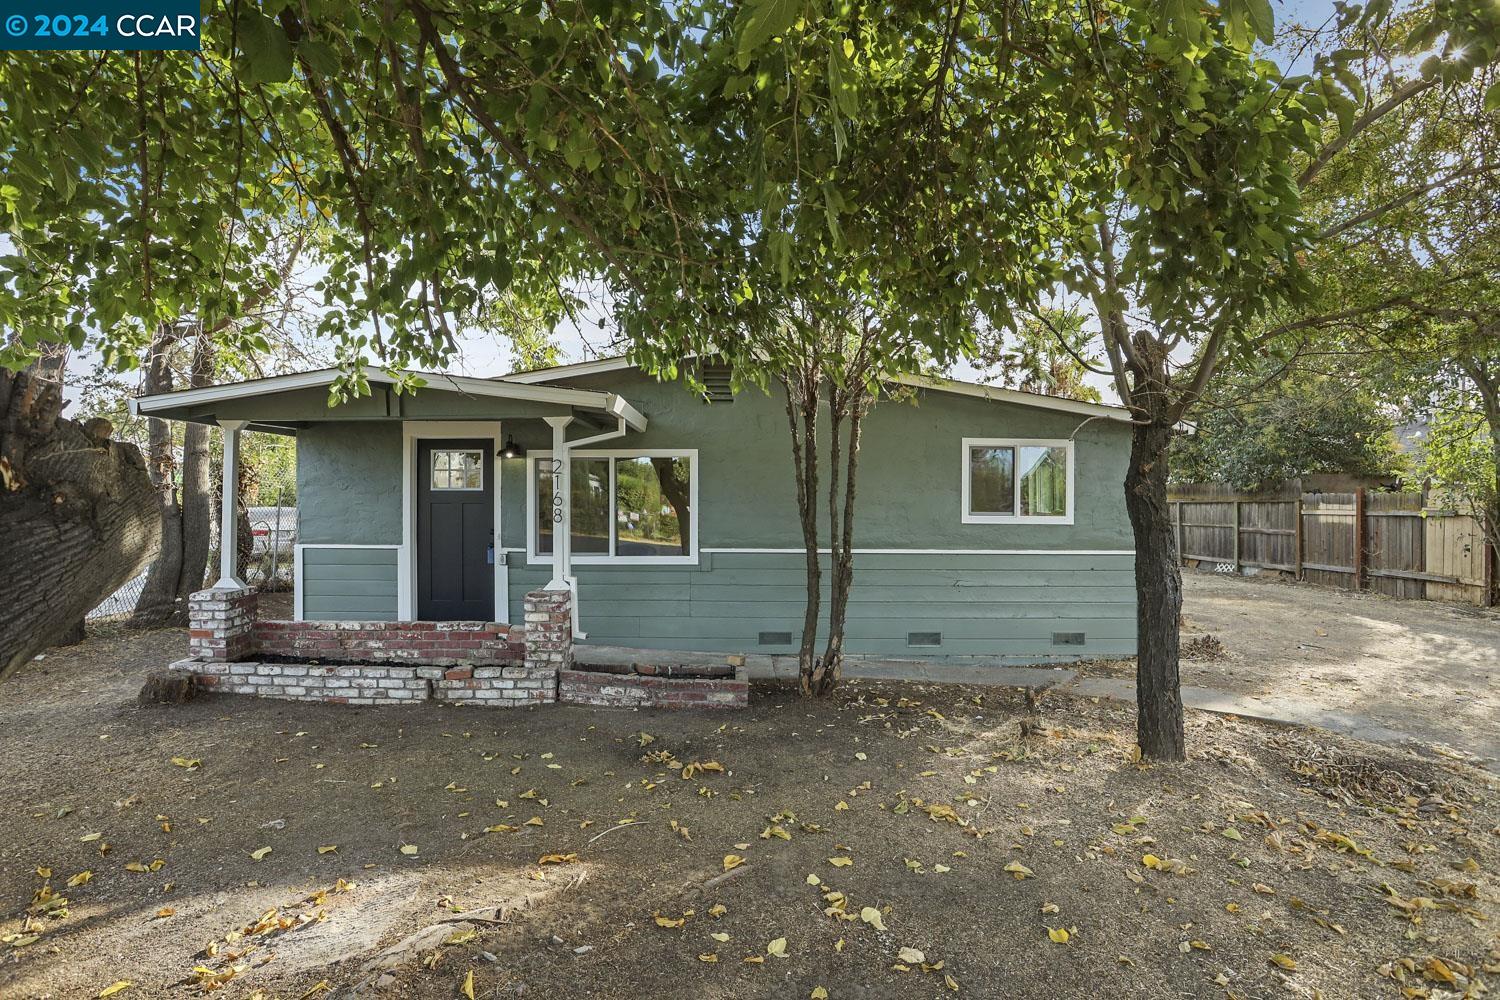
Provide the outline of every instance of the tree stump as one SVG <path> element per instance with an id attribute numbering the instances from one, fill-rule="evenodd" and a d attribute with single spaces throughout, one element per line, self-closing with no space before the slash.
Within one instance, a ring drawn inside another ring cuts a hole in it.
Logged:
<path id="1" fill-rule="evenodd" d="M 142 705 L 155 704 L 180 704 L 195 699 L 203 690 L 196 676 L 185 671 L 164 669 L 150 672 L 138 696 L 138 703 Z"/>

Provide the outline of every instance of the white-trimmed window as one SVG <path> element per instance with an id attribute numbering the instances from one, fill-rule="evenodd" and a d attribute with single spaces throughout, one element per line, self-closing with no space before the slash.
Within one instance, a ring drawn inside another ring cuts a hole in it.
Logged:
<path id="1" fill-rule="evenodd" d="M 480 449 L 434 449 L 431 453 L 431 489 L 438 491 L 481 491 L 484 487 L 484 452 Z"/>
<path id="2" fill-rule="evenodd" d="M 1066 440 L 964 438 L 963 442 L 962 473 L 962 523 L 1072 524 L 1074 515 L 1075 476 L 1073 443 Z"/>
<path id="3" fill-rule="evenodd" d="M 573 564 L 608 563 L 653 565 L 698 562 L 697 514 L 698 490 L 697 450 L 624 449 L 572 452 L 571 479 L 571 547 Z M 553 484 L 557 465 L 550 452 L 535 452 L 528 456 L 528 560 L 539 564 L 551 561 L 555 527 L 561 524 L 561 499 Z"/>

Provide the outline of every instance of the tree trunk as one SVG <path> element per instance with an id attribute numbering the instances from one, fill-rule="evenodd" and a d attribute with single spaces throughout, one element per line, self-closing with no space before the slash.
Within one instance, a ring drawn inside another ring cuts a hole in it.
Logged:
<path id="1" fill-rule="evenodd" d="M 182 510 L 178 496 L 172 424 L 166 420 L 152 417 L 147 420 L 148 440 L 147 450 L 148 470 L 155 490 L 160 529 L 160 553 L 149 569 L 130 621 L 132 627 L 147 628 L 186 623 L 174 620 L 178 612 L 177 596 L 182 566 Z M 143 386 L 146 396 L 173 390 L 170 356 L 176 342 L 176 331 L 168 324 L 161 324 L 152 340 Z"/>
<path id="2" fill-rule="evenodd" d="M 1137 734 L 1143 756 L 1158 760 L 1185 760 L 1184 716 L 1179 677 L 1179 629 L 1182 598 L 1181 575 L 1173 524 L 1167 499 L 1168 450 L 1174 428 L 1166 413 L 1153 413 L 1151 421 L 1133 426 L 1130 463 L 1125 482 L 1126 506 L 1134 534 L 1138 635 L 1137 680 Z"/>
<path id="3" fill-rule="evenodd" d="M 799 684 L 804 695 L 811 693 L 809 682 L 817 663 L 816 636 L 821 606 L 821 569 L 819 564 L 817 510 L 817 426 L 819 399 L 818 380 L 804 372 L 782 381 L 786 396 L 786 410 L 791 438 L 799 520 L 805 551 L 806 593 L 803 628 L 799 648 Z"/>
<path id="4" fill-rule="evenodd" d="M 842 662 L 848 603 L 853 581 L 853 531 L 859 449 L 863 415 L 867 406 L 862 387 L 850 390 L 834 389 L 835 399 L 831 408 L 837 414 L 845 414 L 848 424 L 847 450 L 841 449 L 838 434 L 841 420 L 835 418 L 831 430 L 831 479 L 829 489 L 831 583 L 828 638 L 822 655 L 803 687 L 810 693 L 821 696 L 832 692 L 841 678 Z M 843 479 L 842 503 L 839 496 L 840 475 Z M 850 393 L 857 397 L 850 402 Z"/>
<path id="5" fill-rule="evenodd" d="M 153 485 L 140 452 L 134 445 L 109 440 L 110 422 L 98 418 L 82 423 L 60 417 L 63 406 L 60 389 L 25 374 L 0 371 L 0 536 L 5 539 L 5 571 L 0 577 L 0 677 L 7 675 L 72 628 L 91 609 L 135 575 L 155 556 L 160 542 L 160 523 Z"/>

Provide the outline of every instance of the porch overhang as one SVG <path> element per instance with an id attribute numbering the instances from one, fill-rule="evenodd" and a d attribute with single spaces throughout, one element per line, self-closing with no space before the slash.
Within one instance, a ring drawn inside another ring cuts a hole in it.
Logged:
<path id="1" fill-rule="evenodd" d="M 333 420 L 447 419 L 478 414 L 480 408 L 499 418 L 570 416 L 602 428 L 622 421 L 633 431 L 645 430 L 647 418 L 624 398 L 610 392 L 524 384 L 437 373 L 416 372 L 427 384 L 416 394 L 394 392 L 397 377 L 384 368 L 365 368 L 364 374 L 371 386 L 371 394 L 330 407 L 324 391 L 340 374 L 335 368 L 162 393 L 129 400 L 131 414 L 212 425 L 228 420 L 244 421 L 244 429 L 289 434 L 310 423 Z"/>

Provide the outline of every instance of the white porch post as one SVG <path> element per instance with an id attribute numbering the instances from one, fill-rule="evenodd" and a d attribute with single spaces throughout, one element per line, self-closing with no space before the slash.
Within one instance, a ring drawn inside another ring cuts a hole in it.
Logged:
<path id="1" fill-rule="evenodd" d="M 572 416 L 544 417 L 553 430 L 553 443 L 552 454 L 555 468 L 553 474 L 553 576 L 546 586 L 548 590 L 570 590 L 571 564 L 571 464 L 565 437 L 566 428 L 572 421 Z"/>
<path id="2" fill-rule="evenodd" d="M 245 589 L 246 585 L 237 575 L 237 488 L 240 435 L 248 420 L 219 420 L 223 435 L 223 444 L 220 543 L 220 576 L 213 589 Z"/>

